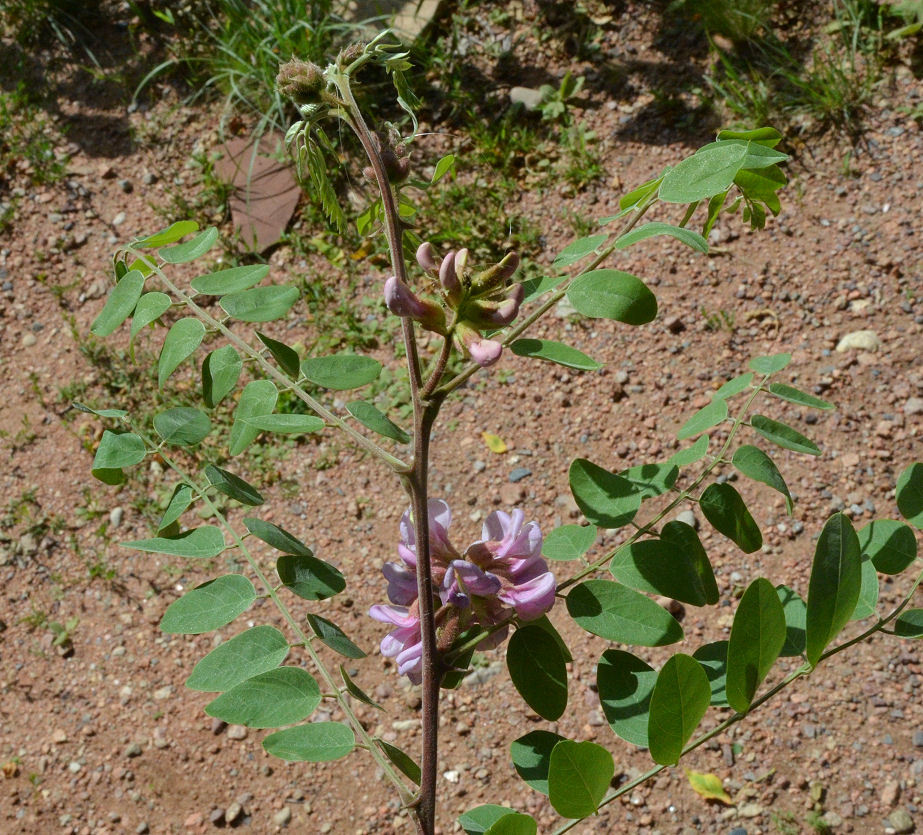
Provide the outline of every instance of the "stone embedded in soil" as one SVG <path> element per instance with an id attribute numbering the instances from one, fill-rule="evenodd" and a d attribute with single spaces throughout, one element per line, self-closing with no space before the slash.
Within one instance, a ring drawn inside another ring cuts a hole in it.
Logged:
<path id="1" fill-rule="evenodd" d="M 912 397 L 907 399 L 902 408 L 905 415 L 916 415 L 923 414 L 923 398 L 917 397 Z"/>
<path id="2" fill-rule="evenodd" d="M 913 735 L 913 745 L 916 747 L 923 747 L 923 730 L 916 730 Z"/>
<path id="3" fill-rule="evenodd" d="M 871 330 L 862 330 L 849 333 L 843 336 L 836 345 L 836 351 L 841 353 L 852 349 L 869 352 L 877 351 L 881 346 L 881 342 L 877 334 Z"/>
<path id="4" fill-rule="evenodd" d="M 523 467 L 517 467 L 512 470 L 509 475 L 509 481 L 512 483 L 516 483 L 526 478 L 533 473 L 530 469 Z"/>
<path id="5" fill-rule="evenodd" d="M 228 824 L 232 824 L 242 815 L 243 811 L 242 804 L 233 801 L 227 808 L 224 814 L 225 820 Z"/>
<path id="6" fill-rule="evenodd" d="M 900 786 L 896 781 L 892 781 L 886 784 L 880 795 L 880 801 L 883 807 L 889 809 L 895 804 L 899 796 L 900 790 Z"/>
<path id="7" fill-rule="evenodd" d="M 533 111 L 537 110 L 542 101 L 543 95 L 540 90 L 526 87 L 514 86 L 510 91 L 509 95 L 511 104 L 519 104 L 529 111 Z"/>
<path id="8" fill-rule="evenodd" d="M 140 744 L 136 742 L 132 742 L 132 743 L 128 745 L 124 752 L 124 756 L 128 758 L 135 758 L 142 755 L 142 748 Z"/>
<path id="9" fill-rule="evenodd" d="M 286 826 L 291 821 L 292 815 L 291 809 L 288 807 L 284 807 L 273 815 L 273 823 L 279 826 Z"/>
<path id="10" fill-rule="evenodd" d="M 888 817 L 888 822 L 895 832 L 900 834 L 905 833 L 910 833 L 914 831 L 914 822 L 909 812 L 904 807 L 899 807 L 892 812 Z"/>
<path id="11" fill-rule="evenodd" d="M 241 740 L 246 739 L 248 731 L 246 727 L 242 725 L 229 725 L 227 731 L 227 738 L 235 740 Z"/>

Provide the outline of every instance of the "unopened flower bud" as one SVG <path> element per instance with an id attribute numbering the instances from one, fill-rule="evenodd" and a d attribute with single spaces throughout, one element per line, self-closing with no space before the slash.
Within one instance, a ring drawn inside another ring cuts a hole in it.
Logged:
<path id="1" fill-rule="evenodd" d="M 323 71 L 314 63 L 294 59 L 280 67 L 276 80 L 277 89 L 283 95 L 291 99 L 298 105 L 304 105 L 318 102 L 325 85 Z"/>
<path id="2" fill-rule="evenodd" d="M 511 289 L 510 295 L 502 301 L 477 301 L 471 304 L 470 308 L 466 306 L 466 319 L 479 328 L 497 327 L 503 327 L 510 324 L 517 317 L 524 295 L 522 284 L 515 284 Z"/>
<path id="3" fill-rule="evenodd" d="M 363 54 L 367 44 L 360 42 L 356 42 L 349 45 L 342 50 L 337 57 L 336 62 L 340 68 L 345 68 L 351 64 Z"/>
<path id="4" fill-rule="evenodd" d="M 451 250 L 442 260 L 439 270 L 439 280 L 449 302 L 453 306 L 457 305 L 461 297 L 461 287 L 456 266 L 458 254 Z"/>
<path id="5" fill-rule="evenodd" d="M 487 367 L 495 363 L 499 358 L 502 352 L 502 344 L 498 341 L 485 338 L 480 335 L 477 330 L 464 323 L 460 323 L 456 328 L 456 334 L 461 345 L 475 363 L 483 367 Z"/>
<path id="6" fill-rule="evenodd" d="M 445 314 L 441 307 L 431 301 L 419 298 L 404 284 L 398 280 L 396 276 L 392 276 L 386 281 L 384 289 L 385 302 L 390 311 L 398 316 L 411 318 L 419 322 L 425 329 L 439 333 L 444 334 L 446 330 Z"/>
<path id="7" fill-rule="evenodd" d="M 472 281 L 472 288 L 479 293 L 502 287 L 508 282 L 520 265 L 520 259 L 517 253 L 511 251 L 499 263 L 483 271 L 475 276 Z"/>
<path id="8" fill-rule="evenodd" d="M 430 242 L 423 242 L 416 251 L 416 260 L 420 267 L 426 272 L 433 275 L 437 274 L 438 268 L 434 253 L 433 248 Z"/>

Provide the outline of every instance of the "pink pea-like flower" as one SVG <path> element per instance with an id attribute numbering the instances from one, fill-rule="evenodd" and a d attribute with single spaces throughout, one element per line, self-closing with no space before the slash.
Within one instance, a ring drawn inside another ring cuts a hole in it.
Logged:
<path id="1" fill-rule="evenodd" d="M 431 568 L 438 630 L 442 627 L 457 630 L 449 634 L 448 643 L 460 629 L 501 625 L 477 646 L 482 650 L 496 648 L 506 639 L 510 619 L 533 620 L 550 610 L 555 600 L 556 582 L 541 554 L 542 534 L 536 521 L 524 523 L 525 514 L 517 508 L 510 513 L 495 511 L 488 516 L 482 527 L 482 537 L 460 555 L 449 539 L 448 530 L 451 523 L 451 512 L 445 501 L 431 498 L 428 507 Z M 372 618 L 396 626 L 381 642 L 382 655 L 395 659 L 400 674 L 406 674 L 417 684 L 421 675 L 422 651 L 416 578 L 417 553 L 415 523 L 409 509 L 401 518 L 398 548 L 400 563 L 388 563 L 382 569 L 388 584 L 388 598 L 395 606 L 374 605 L 370 611 Z"/>

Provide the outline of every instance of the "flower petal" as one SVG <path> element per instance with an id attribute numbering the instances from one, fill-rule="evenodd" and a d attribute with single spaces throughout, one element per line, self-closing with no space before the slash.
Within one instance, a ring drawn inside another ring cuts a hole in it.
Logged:
<path id="1" fill-rule="evenodd" d="M 552 608 L 555 600 L 556 583 L 552 572 L 546 572 L 529 582 L 505 589 L 497 596 L 503 601 L 512 606 L 520 618 L 524 620 L 532 620 L 539 617 Z"/>

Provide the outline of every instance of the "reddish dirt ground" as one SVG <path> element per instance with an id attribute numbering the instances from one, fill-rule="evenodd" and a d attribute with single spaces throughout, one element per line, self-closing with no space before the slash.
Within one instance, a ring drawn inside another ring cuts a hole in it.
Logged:
<path id="1" fill-rule="evenodd" d="M 214 111 L 168 105 L 126 114 L 124 106 L 63 98 L 59 113 L 74 126 L 65 176 L 51 187 L 25 188 L 11 229 L 0 242 L 0 359 L 6 381 L 0 412 L 4 464 L 0 478 L 6 509 L 0 536 L 2 702 L 0 706 L 0 831 L 23 833 L 206 832 L 223 825 L 254 832 L 383 833 L 413 831 L 387 783 L 360 751 L 344 762 L 309 767 L 271 759 L 259 745 L 265 732 L 224 727 L 202 712 L 210 697 L 182 687 L 191 668 L 219 638 L 166 636 L 157 629 L 162 613 L 183 591 L 210 576 L 209 568 L 123 549 L 117 542 L 148 536 L 144 490 L 163 500 L 166 481 L 154 471 L 118 490 L 91 482 L 90 467 L 99 421 L 69 413 L 61 389 L 79 382 L 93 402 L 119 404 L 79 346 L 103 303 L 115 243 L 165 225 L 155 212 L 176 180 L 193 185 L 184 161 L 196 140 L 214 146 Z M 661 239 L 624 252 L 617 265 L 649 280 L 661 304 L 657 321 L 636 331 L 611 322 L 548 317 L 534 335 L 560 336 L 606 365 L 588 375 L 505 354 L 498 368 L 479 375 L 444 408 L 434 440 L 432 492 L 453 504 L 455 540 L 474 541 L 487 512 L 516 503 L 546 529 L 580 518 L 567 487 L 567 466 L 576 454 L 613 470 L 671 455 L 677 426 L 754 355 L 791 351 L 793 362 L 780 378 L 835 401 L 837 411 L 812 414 L 788 404 L 771 413 L 809 434 L 824 450 L 816 460 L 780 451 L 776 457 L 797 499 L 793 519 L 779 496 L 753 484 L 738 483 L 765 535 L 764 550 L 746 556 L 703 523 L 700 534 L 714 561 L 723 603 L 716 609 L 686 609 L 684 651 L 728 635 L 734 604 L 732 593 L 760 575 L 806 594 L 814 537 L 831 511 L 843 509 L 859 527 L 872 518 L 896 518 L 896 476 L 923 452 L 923 249 L 920 242 L 923 134 L 900 106 L 920 102 L 923 85 L 900 64 L 876 96 L 863 140 L 853 147 L 829 138 L 804 147 L 790 165 L 783 213 L 753 235 L 732 218 L 720 221 L 708 258 Z M 577 832 L 756 833 L 809 831 L 805 816 L 816 810 L 833 832 L 884 833 L 906 818 L 923 827 L 923 675 L 919 645 L 883 636 L 846 651 L 682 764 L 721 777 L 735 805 L 711 805 L 692 791 L 681 768 L 670 769 L 577 828 Z M 384 629 L 365 613 L 385 596 L 380 565 L 395 558 L 398 519 L 406 503 L 395 481 L 354 449 L 330 436 L 319 446 L 296 447 L 273 464 L 278 482 L 299 484 L 297 492 L 269 488 L 263 515 L 297 534 L 347 575 L 349 591 L 312 609 L 333 619 L 372 655 L 349 669 L 385 712 L 357 704 L 356 712 L 373 732 L 413 752 L 419 748 L 418 695 L 376 651 Z M 648 755 L 617 739 L 604 722 L 594 691 L 594 665 L 607 644 L 577 629 L 561 604 L 550 613 L 577 659 L 570 670 L 571 713 L 552 726 L 530 713 L 502 671 L 502 651 L 486 653 L 480 679 L 444 696 L 440 769 L 441 832 L 456 832 L 456 815 L 483 802 L 505 803 L 532 813 L 549 833 L 558 820 L 545 799 L 519 782 L 508 757 L 511 740 L 540 727 L 605 745 L 615 755 L 617 780 L 627 781 L 650 766 Z M 640 65 L 682 71 L 628 14 L 626 26 L 610 35 L 612 49 L 635 45 L 628 84 L 608 93 L 598 84 L 576 115 L 599 136 L 605 176 L 580 190 L 522 191 L 514 210 L 541 226 L 545 249 L 522 254 L 543 266 L 572 238 L 567 211 L 593 218 L 614 214 L 619 196 L 708 140 L 649 117 L 652 81 Z M 844 334 L 874 330 L 877 350 L 835 350 Z M 271 258 L 273 281 L 303 269 L 283 246 Z M 880 611 L 903 596 L 910 580 L 882 577 Z M 47 623 L 75 621 L 66 652 L 56 648 Z M 540 63 L 542 46 L 526 39 L 516 56 L 524 68 Z M 282 624 L 269 604 L 245 615 L 246 622 Z M 510 450 L 501 456 L 486 449 L 481 432 L 502 436 Z M 490 77 L 499 90 L 530 79 Z M 644 654 L 654 664 L 668 657 L 666 648 Z M 219 631 L 225 639 L 241 629 L 240 621 Z M 514 484 L 509 475 L 519 467 L 530 473 Z M 268 548 L 257 552 L 268 568 L 274 559 Z"/>

